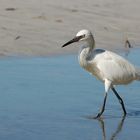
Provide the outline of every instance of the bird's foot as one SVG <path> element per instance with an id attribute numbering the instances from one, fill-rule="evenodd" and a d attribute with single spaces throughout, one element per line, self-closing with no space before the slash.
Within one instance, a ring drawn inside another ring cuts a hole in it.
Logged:
<path id="1" fill-rule="evenodd" d="M 100 118 L 102 114 L 103 113 L 98 113 L 97 116 L 93 117 L 93 119 L 100 119 Z"/>

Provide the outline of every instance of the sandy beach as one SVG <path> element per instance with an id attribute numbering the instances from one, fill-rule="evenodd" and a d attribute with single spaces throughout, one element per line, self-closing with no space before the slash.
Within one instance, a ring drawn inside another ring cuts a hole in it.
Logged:
<path id="1" fill-rule="evenodd" d="M 102 0 L 78 0 L 74 1 L 62 0 L 24 0 L 1 0 L 0 9 L 0 55 L 13 56 L 25 55 L 26 56 L 40 56 L 57 55 L 67 53 L 73 53 L 77 52 L 78 47 L 71 46 L 65 49 L 61 49 L 61 45 L 70 39 L 81 29 L 87 28 L 93 32 L 96 42 L 96 46 L 99 48 L 118 49 L 123 49 L 125 40 L 127 37 L 134 46 L 139 46 L 140 42 L 139 38 L 140 34 L 140 7 L 139 9 L 140 1 L 138 0 Z"/>

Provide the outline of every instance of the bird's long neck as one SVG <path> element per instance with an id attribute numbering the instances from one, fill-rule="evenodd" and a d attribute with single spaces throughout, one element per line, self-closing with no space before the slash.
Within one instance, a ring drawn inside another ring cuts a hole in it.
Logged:
<path id="1" fill-rule="evenodd" d="M 82 46 L 79 54 L 79 62 L 82 67 L 86 67 L 88 63 L 88 59 L 89 60 L 91 56 L 91 52 L 92 54 L 94 47 L 95 49 L 95 42 L 93 36 L 92 36 L 86 41 L 86 45 Z"/>
<path id="2" fill-rule="evenodd" d="M 90 51 L 94 49 L 95 47 L 95 41 L 92 35 L 87 41 L 87 47 L 88 47 Z"/>

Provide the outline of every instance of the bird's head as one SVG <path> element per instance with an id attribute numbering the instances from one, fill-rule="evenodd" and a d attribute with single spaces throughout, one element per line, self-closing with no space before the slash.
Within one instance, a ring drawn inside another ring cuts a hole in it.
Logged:
<path id="1" fill-rule="evenodd" d="M 62 47 L 64 47 L 75 42 L 83 41 L 87 41 L 88 40 L 92 37 L 92 33 L 88 30 L 84 29 L 85 30 L 80 30 L 73 39 L 64 44 Z"/>

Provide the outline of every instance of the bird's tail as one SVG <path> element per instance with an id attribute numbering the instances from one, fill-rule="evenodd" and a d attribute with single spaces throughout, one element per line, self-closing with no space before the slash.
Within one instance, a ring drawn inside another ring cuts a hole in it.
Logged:
<path id="1" fill-rule="evenodd" d="M 140 67 L 136 67 L 136 80 L 139 80 L 140 82 Z"/>

